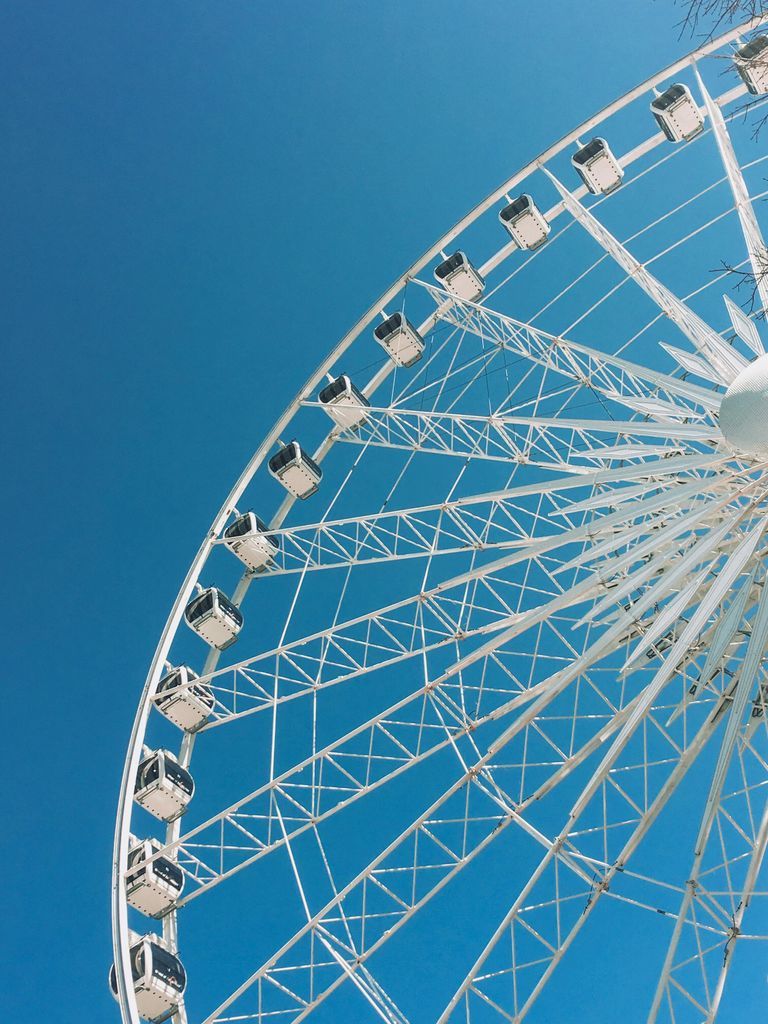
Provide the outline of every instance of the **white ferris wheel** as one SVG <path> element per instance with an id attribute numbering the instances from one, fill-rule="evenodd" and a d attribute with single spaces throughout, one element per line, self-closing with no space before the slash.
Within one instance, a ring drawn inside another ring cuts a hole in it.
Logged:
<path id="1" fill-rule="evenodd" d="M 713 1021 L 721 1007 L 765 1008 L 768 894 L 763 864 L 768 838 L 768 357 L 761 311 L 768 308 L 768 258 L 762 230 L 768 156 L 754 131 L 768 103 L 768 41 L 761 17 L 712 41 L 629 92 L 514 174 L 425 253 L 330 352 L 262 442 L 223 504 L 189 569 L 158 644 L 130 737 L 117 816 L 113 884 L 114 964 L 109 977 L 125 1022 L 297 1024 L 301 1021 L 467 1024 L 552 1020 Z"/>

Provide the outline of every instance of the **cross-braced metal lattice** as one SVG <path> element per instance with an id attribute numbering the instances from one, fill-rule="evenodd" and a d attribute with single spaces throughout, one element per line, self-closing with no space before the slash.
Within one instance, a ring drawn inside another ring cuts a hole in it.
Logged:
<path id="1" fill-rule="evenodd" d="M 170 820 L 144 869 L 179 868 L 185 886 L 159 910 L 164 947 L 184 959 L 191 985 L 169 1009 L 177 1024 L 357 1019 L 475 1023 L 548 1019 L 559 985 L 568 1000 L 589 969 L 613 972 L 615 1012 L 650 1022 L 711 1022 L 728 999 L 727 979 L 738 951 L 747 985 L 753 984 L 768 931 L 763 864 L 768 837 L 768 573 L 768 368 L 759 313 L 768 305 L 761 155 L 750 138 L 750 117 L 761 116 L 761 97 L 735 120 L 746 87 L 738 80 L 713 99 L 718 70 L 738 39 L 760 29 L 759 20 L 723 36 L 636 89 L 513 176 L 416 264 L 329 356 L 266 439 L 222 508 L 179 594 L 153 663 L 131 742 L 118 819 L 114 884 L 116 986 L 126 1024 L 137 1022 L 142 994 L 131 974 L 131 931 L 149 931 L 131 902 L 137 875 L 127 862 L 130 840 L 158 828 L 131 800 L 142 748 L 170 747 L 195 775 L 196 791 L 187 815 Z M 199 639 L 178 628 L 197 581 L 225 586 L 246 619 L 235 647 L 200 654 Z M 279 437 L 297 436 L 324 472 L 319 493 L 301 505 L 289 496 L 267 513 L 274 483 L 261 466 Z M 420 358 L 407 367 L 387 358 L 336 407 L 317 396 L 325 381 L 371 363 L 370 331 L 398 311 Z M 636 140 L 619 158 L 621 188 L 579 187 L 566 155 L 593 135 L 605 146 L 616 123 Z M 668 94 L 704 126 L 674 146 L 649 123 L 648 102 Z M 533 199 L 546 232 L 528 251 L 513 231 L 480 259 L 502 208 L 530 211 Z M 226 530 L 248 506 L 262 515 L 261 564 L 242 567 Z M 179 740 L 160 680 L 169 665 L 194 666 L 174 697 L 203 710 Z M 444 275 L 433 285 L 427 278 L 456 248 L 472 266 L 473 298 Z M 745 310 L 725 265 L 756 278 L 757 308 Z M 645 1006 L 621 990 L 633 970 L 642 981 Z"/>

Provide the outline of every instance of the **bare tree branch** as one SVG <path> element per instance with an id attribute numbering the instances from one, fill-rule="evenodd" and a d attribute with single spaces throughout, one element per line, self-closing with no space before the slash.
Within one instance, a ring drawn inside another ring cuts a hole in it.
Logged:
<path id="1" fill-rule="evenodd" d="M 751 19 L 762 15 L 768 11 L 768 0 L 675 0 L 676 5 L 683 9 L 684 14 L 681 24 L 682 33 L 698 34 L 702 29 L 708 38 L 717 34 L 730 24 Z"/>
<path id="2" fill-rule="evenodd" d="M 766 320 L 766 312 L 761 306 L 758 293 L 758 283 L 768 278 L 768 255 L 762 253 L 758 259 L 758 272 L 735 267 L 724 261 L 717 273 L 725 271 L 734 278 L 735 292 L 741 297 L 746 296 L 741 304 L 747 313 L 754 316 L 758 320 Z"/>

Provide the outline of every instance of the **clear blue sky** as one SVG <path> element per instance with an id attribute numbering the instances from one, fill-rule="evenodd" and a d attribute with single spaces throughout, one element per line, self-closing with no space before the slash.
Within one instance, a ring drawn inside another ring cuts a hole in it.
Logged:
<path id="1" fill-rule="evenodd" d="M 669 0 L 509 2 L 332 2 L 40 0 L 16 0 L 0 14 L 2 145 L 3 400 L 6 626 L 4 779 L 5 893 L 4 1017 L 15 1022 L 110 1020 L 117 1013 L 104 981 L 110 960 L 109 877 L 114 809 L 126 740 L 148 662 L 181 578 L 221 499 L 259 439 L 323 354 L 397 274 L 452 222 L 519 165 L 609 100 L 691 47 L 674 29 L 680 13 Z"/>

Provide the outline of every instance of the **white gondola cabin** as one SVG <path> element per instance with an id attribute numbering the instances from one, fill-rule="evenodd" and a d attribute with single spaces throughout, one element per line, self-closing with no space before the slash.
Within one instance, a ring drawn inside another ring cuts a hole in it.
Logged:
<path id="1" fill-rule="evenodd" d="M 507 230 L 517 246 L 522 249 L 535 250 L 545 243 L 550 232 L 550 225 L 536 205 L 530 195 L 523 194 L 503 208 L 499 214 L 499 220 Z"/>
<path id="2" fill-rule="evenodd" d="M 222 591 L 213 586 L 204 590 L 189 602 L 185 610 L 185 619 L 190 628 L 209 644 L 222 651 L 234 643 L 243 625 L 243 616 L 239 610 Z"/>
<path id="3" fill-rule="evenodd" d="M 435 269 L 434 276 L 447 290 L 459 298 L 471 302 L 475 302 L 482 296 L 485 286 L 484 280 L 465 254 L 461 251 L 457 251 L 438 265 Z"/>
<path id="4" fill-rule="evenodd" d="M 402 367 L 409 367 L 419 360 L 423 353 L 425 346 L 424 340 L 419 333 L 407 319 L 400 312 L 396 312 L 387 318 L 374 329 L 374 338 L 385 350 L 396 365 Z"/>
<path id="5" fill-rule="evenodd" d="M 307 453 L 303 451 L 298 442 L 293 440 L 269 460 L 269 471 L 275 478 L 279 480 L 289 493 L 302 500 L 308 498 L 318 490 L 322 475 L 322 470 Z"/>
<path id="6" fill-rule="evenodd" d="M 162 845 L 157 839 L 139 840 L 133 839 L 128 854 L 128 870 L 126 876 L 126 897 L 129 904 L 145 915 L 156 917 L 164 915 L 181 895 L 184 887 L 184 875 L 177 863 L 168 856 L 154 856 L 162 851 Z"/>
<path id="7" fill-rule="evenodd" d="M 155 698 L 155 705 L 164 716 L 184 731 L 193 732 L 199 729 L 209 718 L 214 705 L 214 697 L 209 686 L 196 680 L 200 678 L 190 667 L 183 665 L 169 671 L 159 682 Z"/>
<path id="8" fill-rule="evenodd" d="M 733 58 L 737 70 L 752 95 L 760 95 L 768 93 L 768 35 L 761 35 L 756 37 L 736 51 Z"/>
<path id="9" fill-rule="evenodd" d="M 700 133 L 704 126 L 704 114 L 694 100 L 688 87 L 680 83 L 675 83 L 652 100 L 650 106 L 654 117 L 668 139 L 676 143 L 690 140 Z"/>
<path id="10" fill-rule="evenodd" d="M 572 164 L 590 192 L 594 194 L 609 194 L 617 189 L 621 185 L 624 172 L 611 151 L 606 140 L 596 137 L 576 152 L 572 157 Z"/>
<path id="11" fill-rule="evenodd" d="M 194 793 L 194 782 L 190 773 L 180 765 L 176 758 L 168 750 L 158 750 L 151 753 L 140 763 L 135 782 L 134 801 L 158 819 L 168 822 L 175 820 L 184 813 Z"/>
<path id="12" fill-rule="evenodd" d="M 251 570 L 260 573 L 274 565 L 274 559 L 280 548 L 278 539 L 269 533 L 266 524 L 250 510 L 238 517 L 224 530 L 224 541 L 227 548 Z"/>
<path id="13" fill-rule="evenodd" d="M 171 1016 L 181 1005 L 187 982 L 186 973 L 180 959 L 167 948 L 160 937 L 150 933 L 131 945 L 130 954 L 132 981 L 138 1011 L 142 1018 L 152 1022 L 160 1022 Z M 118 989 L 114 963 L 110 969 L 109 984 L 114 997 L 118 999 Z"/>
<path id="14" fill-rule="evenodd" d="M 318 399 L 330 417 L 343 429 L 357 429 L 365 422 L 370 402 L 352 382 L 348 376 L 342 375 L 331 382 L 319 392 Z"/>

